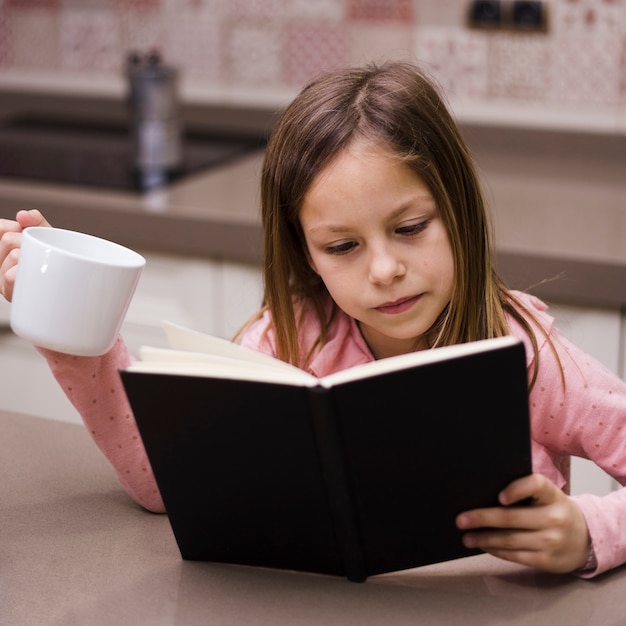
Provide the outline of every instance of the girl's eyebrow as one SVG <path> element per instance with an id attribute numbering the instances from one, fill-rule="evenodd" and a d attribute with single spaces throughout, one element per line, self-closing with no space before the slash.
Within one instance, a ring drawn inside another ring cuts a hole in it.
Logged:
<path id="1" fill-rule="evenodd" d="M 394 210 L 387 216 L 388 220 L 392 221 L 400 216 L 405 212 L 417 206 L 420 210 L 431 211 L 436 208 L 436 204 L 431 194 L 426 192 L 412 196 L 405 200 Z M 324 231 L 330 233 L 342 233 L 351 230 L 353 226 L 337 224 L 324 224 L 309 228 L 306 232 L 312 234 L 318 231 Z M 428 205 L 424 208 L 422 205 Z"/>
<path id="2" fill-rule="evenodd" d="M 402 203 L 396 210 L 392 211 L 389 217 L 392 219 L 397 217 L 406 211 L 415 208 L 419 210 L 427 210 L 429 211 L 436 207 L 435 201 L 431 194 L 425 191 L 424 193 L 415 195 Z M 425 207 L 422 205 L 428 205 Z"/>
<path id="3" fill-rule="evenodd" d="M 351 226 L 331 225 L 320 224 L 322 225 L 310 227 L 306 232 L 310 234 L 313 234 L 319 231 L 330 233 L 343 233 L 351 229 Z"/>

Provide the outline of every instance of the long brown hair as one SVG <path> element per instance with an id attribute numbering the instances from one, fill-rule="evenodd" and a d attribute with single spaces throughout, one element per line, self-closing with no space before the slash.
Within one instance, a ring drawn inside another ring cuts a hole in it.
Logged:
<path id="1" fill-rule="evenodd" d="M 270 310 L 279 359 L 304 367 L 307 356 L 300 354 L 298 338 L 298 302 L 305 299 L 313 304 L 322 324 L 318 345 L 323 344 L 336 308 L 322 282 L 309 265 L 299 214 L 305 195 L 320 172 L 355 139 L 364 139 L 393 151 L 416 172 L 430 189 L 448 233 L 454 257 L 455 281 L 451 301 L 428 334 L 430 346 L 448 345 L 508 334 L 505 311 L 514 316 L 528 332 L 536 349 L 536 341 L 529 325 L 519 313 L 520 302 L 515 302 L 496 272 L 491 237 L 483 195 L 469 150 L 435 83 L 415 65 L 402 62 L 389 62 L 381 65 L 342 69 L 324 74 L 306 86 L 281 116 L 270 138 L 262 171 L 261 204 L 264 233 L 264 272 L 265 306 Z"/>

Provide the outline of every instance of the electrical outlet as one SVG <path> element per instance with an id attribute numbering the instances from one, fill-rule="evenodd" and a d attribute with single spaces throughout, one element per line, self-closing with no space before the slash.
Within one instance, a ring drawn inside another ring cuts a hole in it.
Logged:
<path id="1" fill-rule="evenodd" d="M 470 28 L 480 29 L 537 32 L 546 32 L 548 28 L 548 0 L 473 0 L 469 3 L 468 22 Z"/>
<path id="2" fill-rule="evenodd" d="M 500 0 L 475 0 L 470 3 L 469 14 L 469 23 L 471 27 L 478 28 L 500 28 L 502 19 L 502 4 Z"/>
<path id="3" fill-rule="evenodd" d="M 512 27 L 517 30 L 525 30 L 542 31 L 547 30 L 547 7 L 545 1 L 513 0 L 511 8 L 510 17 Z"/>

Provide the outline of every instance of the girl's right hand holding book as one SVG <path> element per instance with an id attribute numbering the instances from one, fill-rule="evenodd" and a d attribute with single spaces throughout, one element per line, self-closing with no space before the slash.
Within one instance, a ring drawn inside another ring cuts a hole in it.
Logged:
<path id="1" fill-rule="evenodd" d="M 51 226 L 37 209 L 17 211 L 16 220 L 0 219 L 0 293 L 8 302 L 12 300 L 13 291 L 21 242 L 22 232 L 25 228 L 33 226 Z"/>

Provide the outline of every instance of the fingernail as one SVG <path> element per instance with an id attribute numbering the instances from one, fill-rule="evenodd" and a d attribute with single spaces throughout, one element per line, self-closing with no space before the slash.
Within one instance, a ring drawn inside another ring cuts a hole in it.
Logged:
<path id="1" fill-rule="evenodd" d="M 468 516 L 464 515 L 460 515 L 457 519 L 457 526 L 460 528 L 465 528 L 469 527 L 470 523 L 470 520 Z"/>

